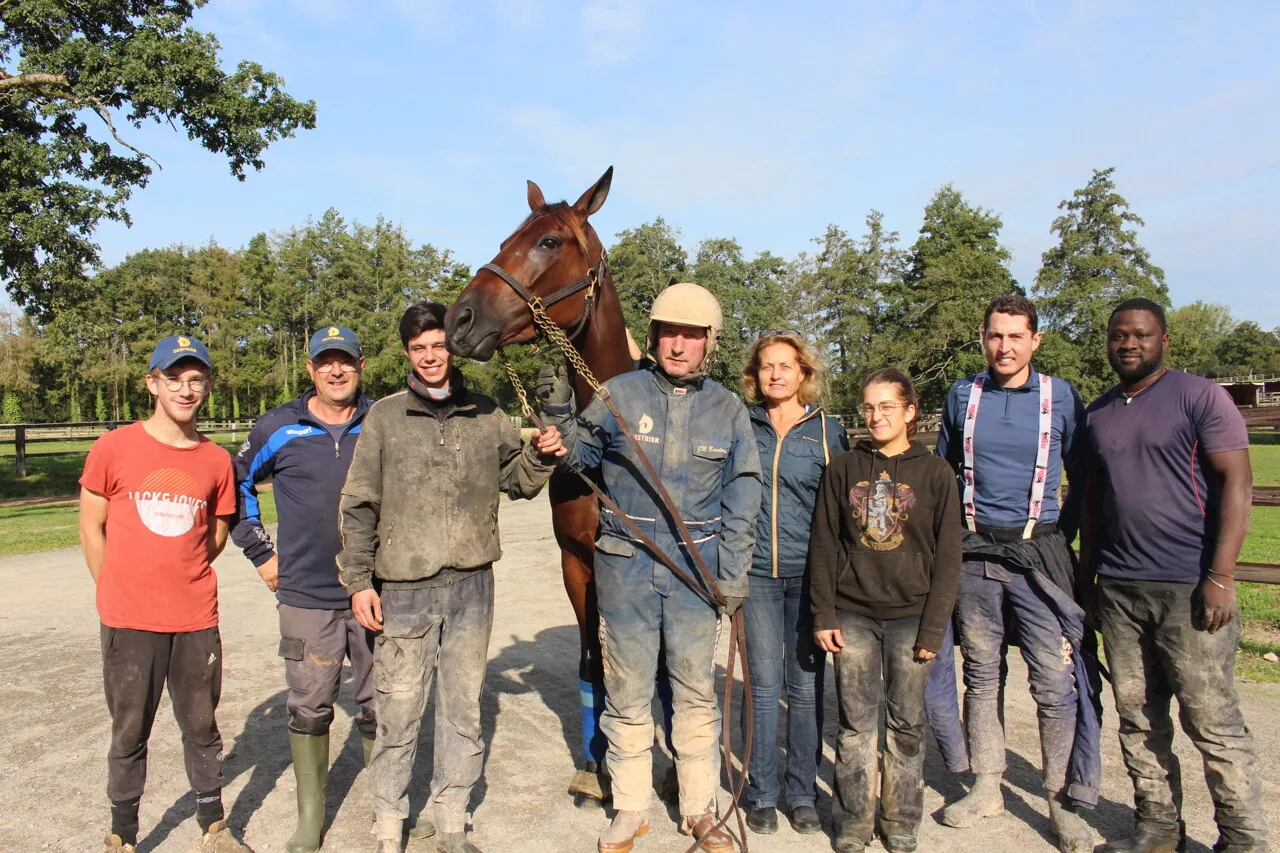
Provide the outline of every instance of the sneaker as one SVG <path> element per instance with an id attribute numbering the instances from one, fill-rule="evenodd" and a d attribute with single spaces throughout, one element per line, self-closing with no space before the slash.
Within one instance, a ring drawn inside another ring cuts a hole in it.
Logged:
<path id="1" fill-rule="evenodd" d="M 213 823 L 204 834 L 198 846 L 191 853 L 254 853 L 250 848 L 234 838 L 224 819 Z"/>

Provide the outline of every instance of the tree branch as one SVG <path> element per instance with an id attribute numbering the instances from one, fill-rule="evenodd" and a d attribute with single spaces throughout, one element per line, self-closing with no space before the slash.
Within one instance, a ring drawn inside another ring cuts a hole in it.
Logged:
<path id="1" fill-rule="evenodd" d="M 0 92 L 22 88 L 41 89 L 53 87 L 69 91 L 70 87 L 68 78 L 63 74 L 30 73 L 11 76 L 0 70 Z"/>
<path id="2" fill-rule="evenodd" d="M 140 150 L 123 140 L 116 131 L 108 110 L 102 103 L 95 98 L 82 99 L 68 94 L 67 99 L 79 105 L 91 108 L 100 116 L 109 129 L 116 142 L 133 152 L 141 158 L 153 162 L 158 169 L 163 169 L 162 165 L 152 156 Z"/>

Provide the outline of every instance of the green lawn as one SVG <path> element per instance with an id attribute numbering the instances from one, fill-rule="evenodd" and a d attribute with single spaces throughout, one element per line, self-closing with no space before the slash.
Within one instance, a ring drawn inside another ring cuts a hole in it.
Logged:
<path id="1" fill-rule="evenodd" d="M 78 480 L 83 468 L 88 446 L 93 442 L 65 442 L 70 446 L 82 446 L 80 452 L 69 452 L 65 454 L 27 456 L 27 476 L 19 479 L 16 474 L 11 444 L 0 445 L 0 500 L 51 497 L 75 498 L 79 492 Z M 229 452 L 234 454 L 240 446 L 231 440 L 229 434 L 212 436 Z M 8 448 L 8 453 L 1 452 Z"/>
<path id="2" fill-rule="evenodd" d="M 78 544 L 78 505 L 72 503 L 0 507 L 0 557 L 73 547 Z M 272 492 L 262 492 L 259 497 L 264 523 L 273 524 L 278 520 Z"/>
<path id="3" fill-rule="evenodd" d="M 1254 443 L 1250 449 L 1250 458 L 1253 471 L 1254 485 L 1259 486 L 1280 486 L 1280 444 L 1262 445 Z"/>

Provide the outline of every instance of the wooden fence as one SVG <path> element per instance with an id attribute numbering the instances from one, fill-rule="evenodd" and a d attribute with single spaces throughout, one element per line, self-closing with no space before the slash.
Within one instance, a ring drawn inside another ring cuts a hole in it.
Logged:
<path id="1" fill-rule="evenodd" d="M 44 443 L 94 439 L 107 432 L 132 422 L 114 421 L 110 422 L 83 422 L 63 424 L 21 424 L 0 426 L 0 443 L 13 443 L 15 447 L 15 467 L 18 478 L 27 476 L 28 445 Z M 1237 563 L 1237 578 L 1243 581 L 1280 585 L 1280 564 Z M 230 433 L 233 441 L 238 441 L 240 435 L 247 435 L 253 424 L 251 420 L 234 421 L 200 421 L 198 427 L 204 433 Z M 1253 506 L 1280 506 L 1280 487 L 1255 487 L 1253 495 Z M 936 432 L 937 424 L 926 420 L 922 427 L 922 432 L 929 432 L 930 425 Z M 520 427 L 521 420 L 518 416 L 512 416 L 513 422 Z M 858 436 L 854 430 L 850 430 L 851 437 Z"/>

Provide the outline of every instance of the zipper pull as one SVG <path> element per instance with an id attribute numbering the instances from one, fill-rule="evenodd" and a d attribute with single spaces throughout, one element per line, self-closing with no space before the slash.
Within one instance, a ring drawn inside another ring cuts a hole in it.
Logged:
<path id="1" fill-rule="evenodd" d="M 335 458 L 340 458 L 340 443 L 336 441 L 334 443 L 335 454 Z"/>

